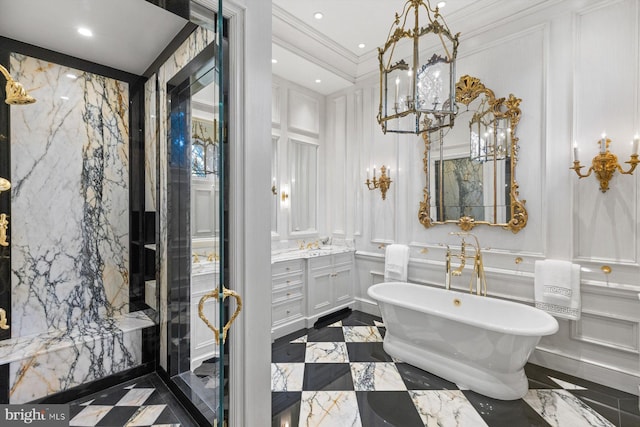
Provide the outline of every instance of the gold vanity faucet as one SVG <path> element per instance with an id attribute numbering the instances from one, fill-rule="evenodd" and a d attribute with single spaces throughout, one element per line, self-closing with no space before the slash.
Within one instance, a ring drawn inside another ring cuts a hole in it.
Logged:
<path id="1" fill-rule="evenodd" d="M 7 325 L 7 321 L 6 312 L 4 309 L 0 308 L 0 329 L 6 330 L 10 328 L 11 327 Z"/>
<path id="2" fill-rule="evenodd" d="M 193 259 L 193 263 L 199 263 L 199 257 L 197 253 L 193 252 L 192 255 Z"/>
<path id="3" fill-rule="evenodd" d="M 218 261 L 219 259 L 219 255 L 215 253 L 211 252 L 212 253 L 209 253 L 207 257 L 207 261 Z"/>

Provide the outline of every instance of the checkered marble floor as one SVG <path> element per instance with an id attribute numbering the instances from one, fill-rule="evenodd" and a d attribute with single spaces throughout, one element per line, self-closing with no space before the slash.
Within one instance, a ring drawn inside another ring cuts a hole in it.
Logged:
<path id="1" fill-rule="evenodd" d="M 530 364 L 525 367 L 530 389 L 523 399 L 512 401 L 502 401 L 489 398 L 468 390 L 461 390 L 455 384 L 390 357 L 382 350 L 385 330 L 380 318 L 354 311 L 347 317 L 324 328 L 302 331 L 277 340 L 272 347 L 272 426 L 338 427 L 417 426 L 495 427 L 536 426 L 570 427 L 613 426 L 625 427 L 640 426 L 640 412 L 638 408 L 638 397 L 561 373 Z"/>
<path id="2" fill-rule="evenodd" d="M 184 427 L 194 426 L 195 422 L 186 414 L 175 398 L 157 375 L 149 374 L 135 380 L 115 386 L 86 398 L 70 402 L 70 426 L 81 426 L 85 427 L 102 426 L 119 427 L 123 426 Z"/>

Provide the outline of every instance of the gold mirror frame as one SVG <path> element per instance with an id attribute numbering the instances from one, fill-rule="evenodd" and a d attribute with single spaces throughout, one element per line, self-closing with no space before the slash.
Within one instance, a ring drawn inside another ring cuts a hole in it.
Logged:
<path id="1" fill-rule="evenodd" d="M 496 98 L 494 92 L 487 88 L 478 78 L 467 75 L 463 75 L 456 85 L 456 102 L 467 106 L 481 95 L 485 95 L 487 110 L 493 114 L 496 119 L 509 119 L 511 141 L 509 154 L 511 159 L 510 166 L 510 218 L 508 223 L 497 223 L 486 221 L 476 221 L 474 217 L 464 216 L 456 220 L 435 221 L 431 220 L 430 211 L 431 207 L 429 185 L 429 158 L 430 146 L 429 131 L 422 134 L 425 147 L 423 162 L 423 168 L 428 182 L 423 189 L 423 199 L 420 203 L 418 214 L 419 222 L 426 228 L 441 224 L 456 224 L 464 231 L 470 231 L 477 225 L 482 224 L 492 226 L 497 226 L 510 230 L 515 234 L 525 227 L 528 221 L 528 214 L 525 206 L 526 200 L 519 200 L 518 184 L 515 175 L 518 156 L 518 139 L 516 135 L 516 129 L 520 119 L 521 111 L 519 107 L 521 100 L 512 94 L 507 98 Z"/>

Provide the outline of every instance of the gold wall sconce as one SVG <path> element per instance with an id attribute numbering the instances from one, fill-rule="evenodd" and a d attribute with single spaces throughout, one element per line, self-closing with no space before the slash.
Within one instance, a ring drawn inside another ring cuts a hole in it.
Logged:
<path id="1" fill-rule="evenodd" d="M 390 178 L 390 168 L 388 169 L 383 165 L 380 169 L 381 173 L 380 178 L 376 178 L 376 168 L 374 165 L 373 172 L 373 178 L 371 181 L 369 178 L 369 170 L 367 167 L 367 178 L 365 184 L 368 188 L 370 190 L 380 189 L 383 200 L 386 200 L 386 194 L 392 182 Z"/>
<path id="2" fill-rule="evenodd" d="M 622 174 L 627 174 L 632 175 L 637 165 L 640 161 L 638 158 L 638 147 L 640 139 L 637 133 L 634 137 L 632 153 L 629 160 L 625 162 L 631 166 L 626 172 L 618 162 L 617 156 L 610 152 L 609 147 L 612 141 L 603 134 L 598 143 L 600 147 L 600 151 L 592 160 L 592 164 L 589 168 L 586 174 L 582 174 L 580 170 L 584 167 L 580 163 L 578 156 L 578 148 L 576 143 L 574 143 L 573 150 L 574 158 L 573 165 L 570 169 L 574 170 L 580 179 L 590 176 L 593 171 L 600 182 L 600 189 L 604 194 L 609 188 L 609 182 L 617 169 Z"/>

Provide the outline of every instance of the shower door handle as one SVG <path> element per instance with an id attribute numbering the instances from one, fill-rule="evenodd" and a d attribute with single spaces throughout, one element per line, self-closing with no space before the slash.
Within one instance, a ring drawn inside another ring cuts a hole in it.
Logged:
<path id="1" fill-rule="evenodd" d="M 7 330 L 11 327 L 7 324 L 7 322 L 6 312 L 4 309 L 0 308 L 0 329 Z"/>
<path id="2" fill-rule="evenodd" d="M 217 288 L 215 290 L 206 294 L 199 299 L 198 310 L 199 316 L 206 325 L 214 332 L 216 343 L 219 343 L 220 334 L 220 330 L 211 323 L 204 314 L 204 302 L 208 299 L 212 298 L 219 299 L 219 292 Z M 236 298 L 237 306 L 233 314 L 223 328 L 223 344 L 226 340 L 226 337 L 229 329 L 239 314 L 242 308 L 242 299 L 238 293 L 223 287 L 223 299 L 229 296 Z"/>

